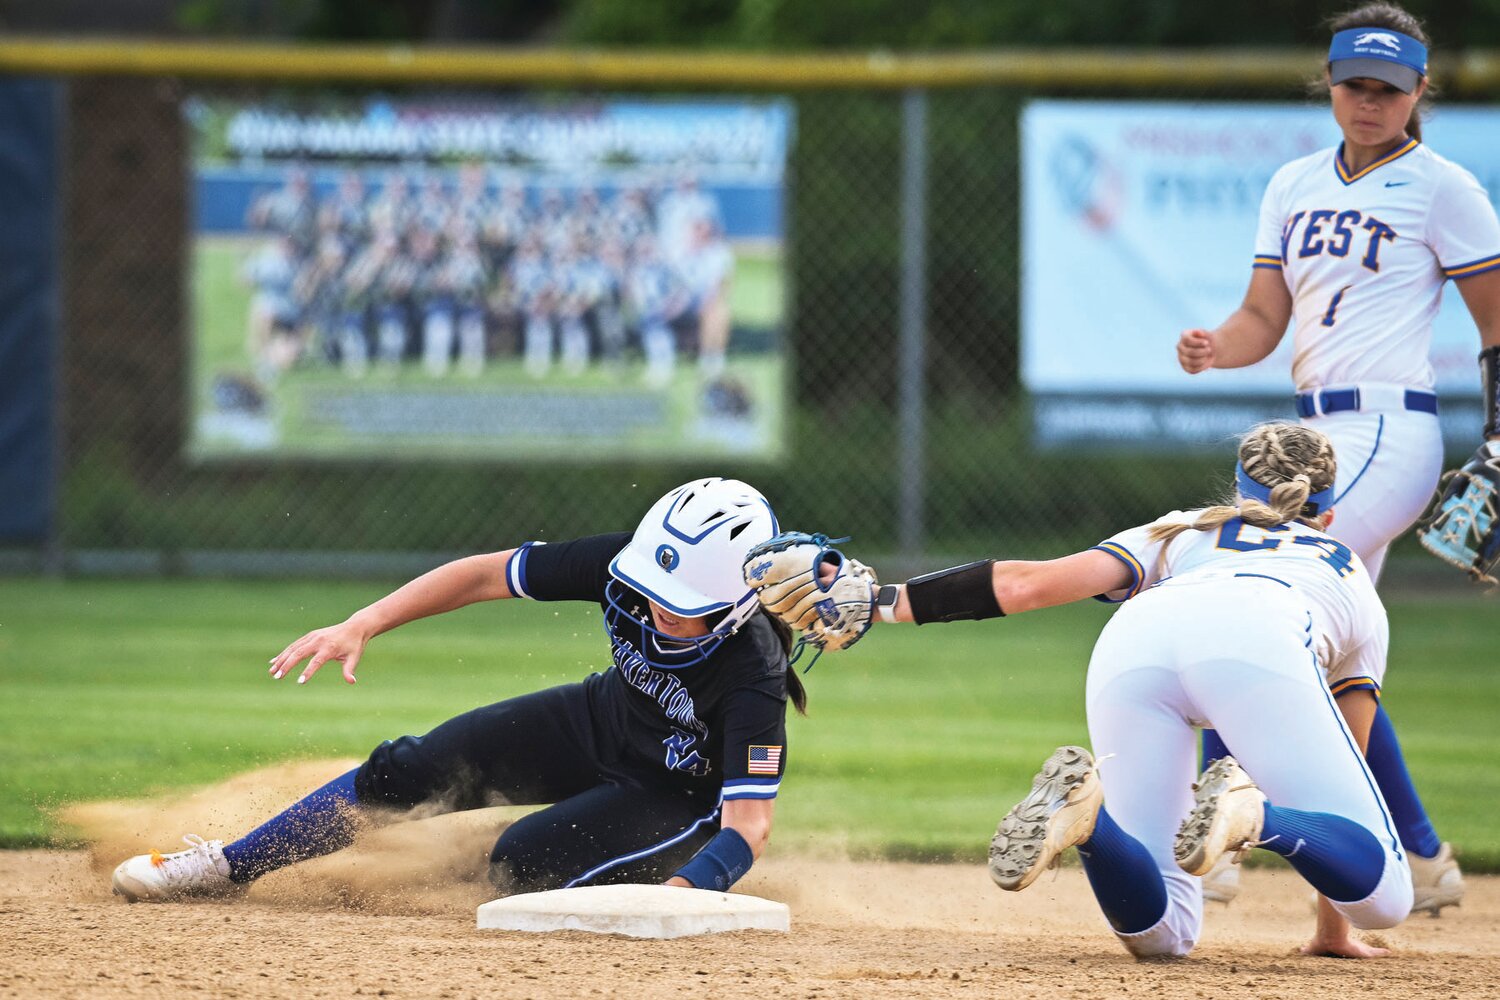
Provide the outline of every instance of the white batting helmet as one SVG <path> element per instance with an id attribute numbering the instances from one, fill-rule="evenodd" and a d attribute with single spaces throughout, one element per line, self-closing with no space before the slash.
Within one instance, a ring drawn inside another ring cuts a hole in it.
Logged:
<path id="1" fill-rule="evenodd" d="M 661 497 L 645 515 L 627 546 L 615 557 L 609 568 L 612 576 L 673 613 L 687 617 L 707 616 L 728 611 L 714 626 L 714 635 L 727 635 L 737 630 L 757 607 L 753 592 L 745 585 L 741 567 L 749 549 L 777 534 L 780 528 L 767 500 L 760 492 L 740 480 L 705 478 L 684 484 Z"/>

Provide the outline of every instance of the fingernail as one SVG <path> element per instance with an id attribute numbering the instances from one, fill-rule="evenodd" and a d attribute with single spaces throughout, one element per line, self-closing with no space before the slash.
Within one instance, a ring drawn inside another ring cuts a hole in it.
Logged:
<path id="1" fill-rule="evenodd" d="M 300 684 L 305 684 L 307 679 L 306 676 L 299 676 L 297 683 Z"/>

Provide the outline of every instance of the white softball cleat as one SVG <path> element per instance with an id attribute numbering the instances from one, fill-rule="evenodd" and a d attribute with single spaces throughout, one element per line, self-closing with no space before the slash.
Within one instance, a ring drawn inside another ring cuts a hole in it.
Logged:
<path id="1" fill-rule="evenodd" d="M 1205 875 L 1222 856 L 1233 854 L 1232 861 L 1238 862 L 1245 851 L 1257 843 L 1263 825 L 1265 797 L 1250 777 L 1232 757 L 1224 757 L 1212 763 L 1194 784 L 1194 807 L 1180 827 L 1175 841 L 1174 854 L 1179 867 L 1191 875 Z"/>
<path id="2" fill-rule="evenodd" d="M 1056 865 L 1064 849 L 1086 842 L 1092 834 L 1104 796 L 1094 759 L 1088 751 L 1078 746 L 1063 746 L 1054 751 L 1034 778 L 1030 794 L 1009 811 L 1000 822 L 990 846 L 988 866 L 991 877 L 1003 890 L 1018 891 L 1030 885 L 1044 871 Z"/>
<path id="3" fill-rule="evenodd" d="M 190 898 L 221 897 L 234 894 L 244 888 L 229 879 L 229 865 L 223 854 L 221 841 L 205 841 L 200 836 L 189 834 L 182 839 L 191 846 L 187 850 L 166 854 L 157 851 L 133 857 L 120 864 L 113 873 L 112 884 L 114 894 L 123 896 L 127 902 L 167 902 Z"/>
<path id="4" fill-rule="evenodd" d="M 1206 901 L 1228 904 L 1240 894 L 1241 869 L 1233 860 L 1231 855 L 1226 854 L 1221 856 L 1211 869 L 1202 878 L 1202 894 Z"/>
<path id="5" fill-rule="evenodd" d="M 1412 913 L 1427 911 L 1434 917 L 1440 916 L 1442 907 L 1459 905 L 1465 893 L 1465 886 L 1462 875 L 1449 843 L 1443 842 L 1437 855 L 1429 860 L 1407 852 L 1412 878 L 1414 893 Z"/>

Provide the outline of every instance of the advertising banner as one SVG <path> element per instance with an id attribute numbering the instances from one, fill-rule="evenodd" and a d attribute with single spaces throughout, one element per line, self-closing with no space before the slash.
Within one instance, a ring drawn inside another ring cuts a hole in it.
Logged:
<path id="1" fill-rule="evenodd" d="M 785 369 L 782 260 L 787 149 L 793 132 L 790 105 L 772 100 L 715 101 L 583 100 L 534 104 L 471 96 L 325 98 L 288 103 L 250 103 L 204 98 L 188 101 L 195 206 L 190 453 L 196 459 L 240 456 L 581 459 L 777 455 L 782 447 Z"/>

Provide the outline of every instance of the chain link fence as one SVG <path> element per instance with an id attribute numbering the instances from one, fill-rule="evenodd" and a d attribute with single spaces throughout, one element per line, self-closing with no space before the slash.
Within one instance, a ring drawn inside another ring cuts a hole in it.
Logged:
<path id="1" fill-rule="evenodd" d="M 778 457 L 698 460 L 667 457 L 484 459 L 247 457 L 203 462 L 190 455 L 193 206 L 189 131 L 183 102 L 206 93 L 251 101 L 268 92 L 245 84 L 187 84 L 174 78 L 77 76 L 67 81 L 61 506 L 56 547 L 64 566 L 78 571 L 401 573 L 441 555 L 631 526 L 656 496 L 687 478 L 710 474 L 742 477 L 763 489 L 788 526 L 853 535 L 859 550 L 913 569 L 963 556 L 1046 554 L 1077 546 L 1205 496 L 1227 483 L 1228 444 L 1213 455 L 1036 450 L 1020 374 L 1020 110 L 1039 93 L 1012 88 L 962 87 L 918 91 L 839 89 L 784 93 L 796 120 L 787 166 L 784 254 L 785 308 L 777 335 L 787 360 L 785 448 Z M 903 266 L 912 263 L 912 218 L 902 219 L 914 94 L 922 110 L 921 280 L 903 294 Z M 1130 95 L 1182 100 L 1303 99 L 1295 88 L 1249 90 L 1196 87 Z M 916 308 L 920 353 L 902 339 L 902 310 Z M 902 381 L 915 357 L 921 382 Z"/>

